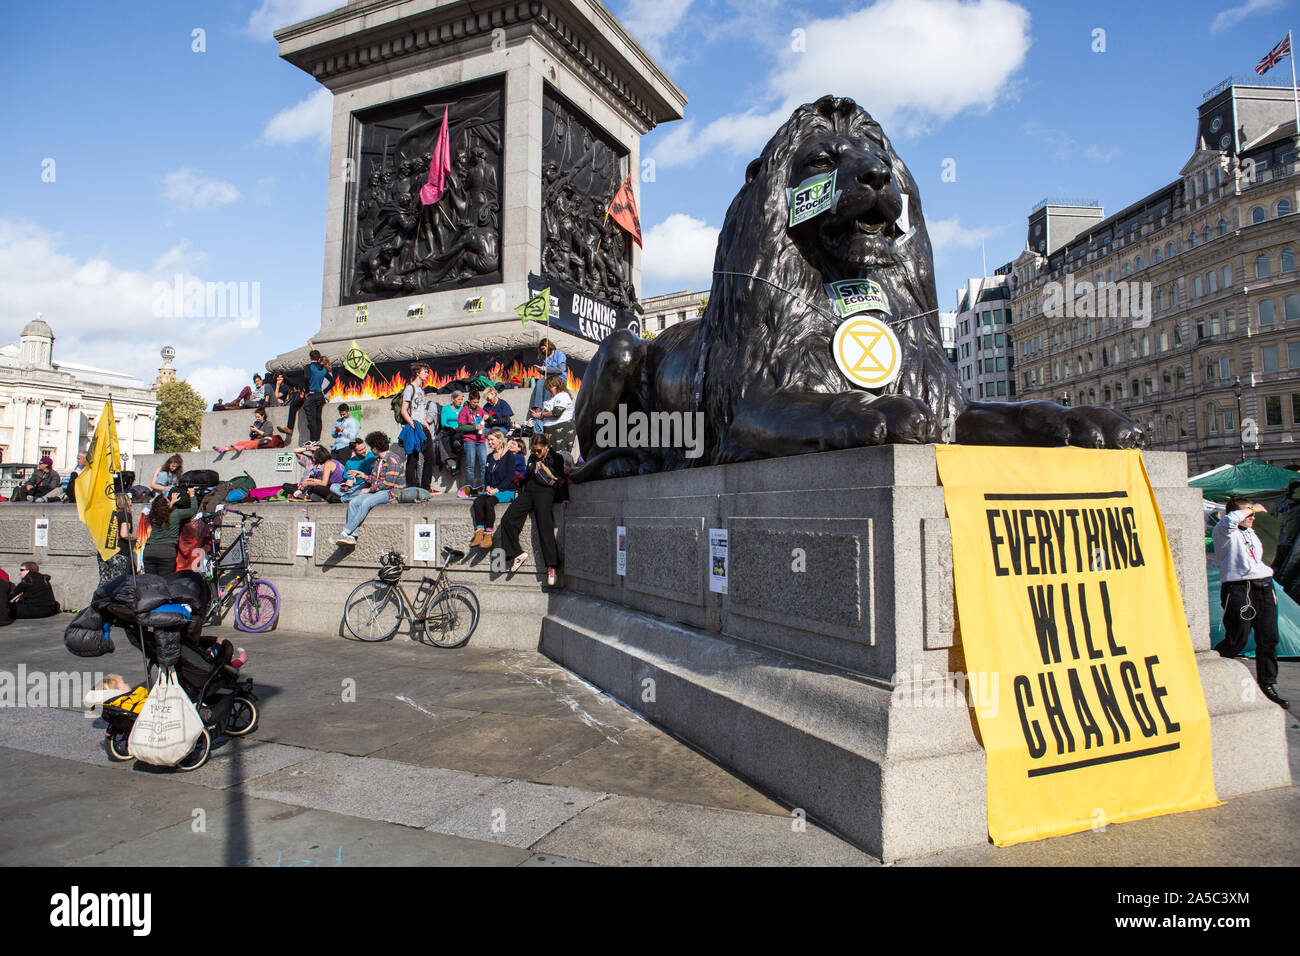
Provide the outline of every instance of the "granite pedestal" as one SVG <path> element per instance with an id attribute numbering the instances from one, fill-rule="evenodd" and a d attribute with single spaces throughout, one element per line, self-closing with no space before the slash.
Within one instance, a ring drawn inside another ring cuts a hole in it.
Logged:
<path id="1" fill-rule="evenodd" d="M 987 841 L 985 756 L 957 676 L 965 672 L 954 606 L 951 537 L 932 446 L 884 446 L 642 476 L 577 485 L 565 519 L 569 544 L 565 591 L 552 595 L 542 630 L 541 651 L 800 812 L 887 861 Z M 1186 460 L 1182 453 L 1146 453 L 1145 461 L 1168 532 L 1211 721 L 1215 786 L 1220 797 L 1289 785 L 1283 713 L 1259 696 L 1241 693 L 1253 677 L 1240 662 L 1221 659 L 1209 649 L 1207 592 L 1200 495 L 1186 485 Z M 730 553 L 729 594 L 708 590 L 708 529 L 728 529 Z M 626 527 L 626 575 L 616 574 L 616 532 Z"/>

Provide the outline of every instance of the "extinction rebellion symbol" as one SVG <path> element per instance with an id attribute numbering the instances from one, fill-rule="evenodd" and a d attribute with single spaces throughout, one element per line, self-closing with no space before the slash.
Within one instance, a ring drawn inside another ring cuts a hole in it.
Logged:
<path id="1" fill-rule="evenodd" d="M 897 378 L 901 370 L 901 350 L 897 337 L 883 321 L 870 316 L 855 316 L 844 321 L 837 330 L 833 342 L 833 353 L 839 369 L 851 381 L 862 388 L 875 389 L 889 385 Z"/>

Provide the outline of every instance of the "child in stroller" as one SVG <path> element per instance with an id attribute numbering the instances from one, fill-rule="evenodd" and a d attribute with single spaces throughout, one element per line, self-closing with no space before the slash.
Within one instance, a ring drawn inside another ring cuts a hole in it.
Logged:
<path id="1" fill-rule="evenodd" d="M 223 735 L 242 736 L 254 731 L 259 719 L 252 679 L 242 673 L 243 653 L 236 655 L 230 642 L 202 633 L 210 592 L 206 582 L 195 572 L 185 571 L 168 578 L 149 575 L 123 575 L 106 583 L 96 590 L 90 608 L 76 618 L 65 633 L 65 645 L 80 657 L 112 651 L 109 628 L 120 625 L 132 645 L 143 652 L 148 668 L 148 683 L 103 703 L 107 751 L 114 760 L 129 760 L 128 739 L 158 667 L 173 665 L 180 685 L 196 707 L 205 728 L 191 753 L 175 767 L 183 772 L 199 768 L 207 761 L 213 740 Z"/>

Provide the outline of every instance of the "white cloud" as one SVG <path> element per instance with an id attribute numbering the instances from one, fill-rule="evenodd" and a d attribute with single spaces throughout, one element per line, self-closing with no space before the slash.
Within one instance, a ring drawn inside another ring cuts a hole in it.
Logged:
<path id="1" fill-rule="evenodd" d="M 1092 161 L 1105 164 L 1108 163 L 1120 153 L 1120 149 L 1117 145 L 1105 149 L 1095 144 L 1086 148 L 1083 153 L 1086 158 Z"/>
<path id="2" fill-rule="evenodd" d="M 753 153 L 796 106 L 829 93 L 851 97 L 864 107 L 895 137 L 917 136 L 967 110 L 988 110 L 1013 91 L 1013 77 L 1024 63 L 1031 40 L 1029 11 L 1009 0 L 879 0 L 871 5 L 836 17 L 812 20 L 800 26 L 802 50 L 795 51 L 789 37 L 782 38 L 782 47 L 772 51 L 777 63 L 764 81 L 762 101 L 779 104 L 768 111 L 758 106 L 743 113 L 723 115 L 697 131 L 688 126 L 666 135 L 654 152 L 660 166 L 692 161 L 710 152 Z"/>
<path id="3" fill-rule="evenodd" d="M 186 380 L 205 400 L 208 405 L 214 404 L 218 401 L 232 401 L 239 393 L 243 387 L 252 383 L 252 373 L 244 369 L 225 366 L 195 368 L 189 372 Z"/>
<path id="4" fill-rule="evenodd" d="M 324 147 L 329 143 L 333 109 L 332 94 L 326 88 L 320 88 L 299 102 L 275 114 L 267 124 L 263 132 L 263 137 L 267 142 L 287 144 L 313 140 Z"/>
<path id="5" fill-rule="evenodd" d="M 1282 0 L 1246 0 L 1242 4 L 1222 10 L 1214 19 L 1210 25 L 1209 32 L 1215 34 L 1232 27 L 1250 15 L 1259 12 L 1279 8 L 1282 4 Z"/>
<path id="6" fill-rule="evenodd" d="M 178 244 L 158 257 L 152 265 L 152 271 L 160 273 L 173 270 L 178 267 L 189 268 L 206 258 L 206 253 L 192 249 L 189 240 L 181 240 Z"/>
<path id="7" fill-rule="evenodd" d="M 982 238 L 986 238 L 997 231 L 997 228 L 979 227 L 968 228 L 961 225 L 959 217 L 948 219 L 934 220 L 927 222 L 927 229 L 933 249 L 937 252 L 953 248 L 965 248 L 977 246 Z"/>
<path id="8" fill-rule="evenodd" d="M 719 230 L 710 226 L 704 221 L 682 213 L 673 213 L 662 222 L 650 228 L 643 237 L 642 274 L 645 282 L 673 283 L 691 288 L 707 288 L 711 285 L 713 265 Z"/>
<path id="9" fill-rule="evenodd" d="M 167 344 L 177 348 L 177 371 L 183 378 L 191 367 L 225 356 L 259 355 L 261 335 L 256 329 L 245 328 L 239 317 L 156 318 L 156 285 L 172 286 L 178 273 L 184 282 L 198 278 L 184 266 L 203 260 L 204 254 L 190 249 L 186 241 L 160 254 L 148 270 L 135 270 L 117 265 L 102 255 L 81 259 L 64 251 L 62 236 L 31 223 L 0 219 L 0 326 L 11 337 L 40 311 L 56 335 L 55 360 L 119 370 L 151 382 L 160 363 L 159 350 Z"/>
<path id="10" fill-rule="evenodd" d="M 182 168 L 166 174 L 164 178 L 164 198 L 180 208 L 188 210 L 200 210 L 215 206 L 227 205 L 239 199 L 241 194 L 233 184 L 215 179 L 206 178 L 191 168 Z"/>
<path id="11" fill-rule="evenodd" d="M 258 40 L 271 40 L 275 30 L 308 19 L 337 8 L 342 5 L 341 0 L 264 0 L 251 15 L 244 29 L 247 34 Z"/>
<path id="12" fill-rule="evenodd" d="M 678 27 L 693 0 L 629 0 L 624 6 L 620 20 L 635 40 L 657 59 L 663 58 L 666 51 L 662 41 Z"/>

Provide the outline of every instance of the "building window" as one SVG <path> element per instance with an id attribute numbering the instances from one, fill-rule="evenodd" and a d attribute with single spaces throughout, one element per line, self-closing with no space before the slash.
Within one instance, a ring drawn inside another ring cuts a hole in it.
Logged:
<path id="1" fill-rule="evenodd" d="M 1134 267 L 1135 271 L 1141 270 L 1143 267 L 1143 259 L 1140 255 L 1135 258 Z"/>
<path id="2" fill-rule="evenodd" d="M 1265 398 L 1266 425 L 1276 427 L 1282 425 L 1281 396 L 1269 396 Z"/>
<path id="3" fill-rule="evenodd" d="M 1284 301 L 1284 316 L 1286 321 L 1291 321 L 1300 320 L 1300 294 L 1292 293 L 1285 296 Z"/>
<path id="4" fill-rule="evenodd" d="M 52 409 L 48 407 L 43 409 L 43 426 L 49 426 L 52 424 Z"/>
<path id="5" fill-rule="evenodd" d="M 1200 298 L 1203 294 L 1202 278 L 1198 275 L 1193 280 L 1192 296 L 1195 298 Z"/>
<path id="6" fill-rule="evenodd" d="M 1263 371 L 1268 372 L 1278 371 L 1278 349 L 1277 345 L 1261 346 L 1261 366 Z"/>
<path id="7" fill-rule="evenodd" d="M 1153 249 L 1152 256 L 1154 264 L 1159 264 L 1162 260 L 1162 252 L 1159 246 L 1157 246 Z"/>
<path id="8" fill-rule="evenodd" d="M 1300 424 L 1300 393 L 1291 393 L 1292 419 L 1293 424 Z"/>
<path id="9" fill-rule="evenodd" d="M 1176 369 L 1175 378 L 1176 388 L 1180 390 L 1184 387 L 1186 378 L 1185 370 L 1181 367 Z"/>
<path id="10" fill-rule="evenodd" d="M 40 457 L 49 457 L 53 458 L 56 450 L 52 447 L 40 447 Z"/>
<path id="11" fill-rule="evenodd" d="M 1276 209 L 1276 216 L 1280 217 L 1288 215 L 1291 213 L 1291 203 L 1286 198 L 1278 201 Z"/>
<path id="12" fill-rule="evenodd" d="M 1108 269 L 1106 273 L 1106 281 L 1110 282 L 1114 280 L 1114 269 Z"/>
<path id="13" fill-rule="evenodd" d="M 1168 392 L 1172 387 L 1172 376 L 1168 370 L 1164 370 L 1162 373 L 1162 379 L 1163 389 Z"/>
<path id="14" fill-rule="evenodd" d="M 1227 224 L 1225 219 L 1221 218 L 1218 222 L 1218 236 L 1222 237 L 1222 236 L 1226 235 L 1227 229 Z"/>
<path id="15" fill-rule="evenodd" d="M 1300 369 L 1300 341 L 1287 343 L 1288 365 L 1289 369 Z"/>
<path id="16" fill-rule="evenodd" d="M 1194 249 L 1196 245 L 1196 235 L 1195 231 L 1188 234 L 1188 249 Z"/>
<path id="17" fill-rule="evenodd" d="M 1165 422 L 1165 438 L 1170 441 L 1177 441 L 1175 418 L 1171 415 L 1166 415 Z"/>
<path id="18" fill-rule="evenodd" d="M 1218 431 L 1218 408 L 1212 401 L 1206 405 L 1205 412 L 1205 416 L 1207 431 L 1212 433 Z"/>
<path id="19" fill-rule="evenodd" d="M 1293 249 L 1284 249 L 1281 254 L 1281 272 L 1284 273 L 1295 271 L 1295 255 Z"/>
<path id="20" fill-rule="evenodd" d="M 1172 240 L 1167 243 L 1165 251 L 1165 258 L 1172 258 L 1175 254 L 1175 246 Z"/>
<path id="21" fill-rule="evenodd" d="M 1262 299 L 1257 304 L 1257 312 L 1259 325 L 1263 326 L 1275 324 L 1275 305 L 1272 299 Z"/>
<path id="22" fill-rule="evenodd" d="M 1266 211 L 1263 206 L 1255 206 L 1251 212 L 1251 220 L 1252 224 L 1256 224 L 1264 222 L 1267 217 Z"/>
<path id="23" fill-rule="evenodd" d="M 1270 265 L 1267 255 L 1261 254 L 1255 259 L 1255 269 L 1257 278 L 1270 277 Z"/>
<path id="24" fill-rule="evenodd" d="M 1168 330 L 1163 328 L 1160 332 L 1160 350 L 1163 352 L 1168 351 L 1169 347 L 1169 343 Z"/>
<path id="25" fill-rule="evenodd" d="M 1232 269 L 1230 265 L 1225 265 L 1221 271 L 1221 287 L 1225 289 L 1229 288 L 1232 284 Z"/>

